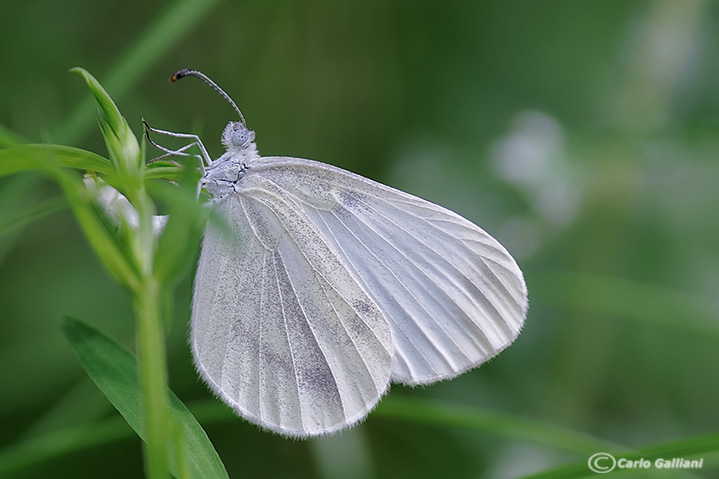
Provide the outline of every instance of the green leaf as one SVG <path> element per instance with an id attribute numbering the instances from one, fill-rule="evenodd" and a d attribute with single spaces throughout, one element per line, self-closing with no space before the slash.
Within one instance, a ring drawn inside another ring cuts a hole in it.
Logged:
<path id="1" fill-rule="evenodd" d="M 119 110 L 109 95 L 98 81 L 88 72 L 84 69 L 76 66 L 69 71 L 80 74 L 84 79 L 94 96 L 110 127 L 116 132 L 120 131 L 124 126 L 124 119 Z"/>
<path id="2" fill-rule="evenodd" d="M 102 173 L 110 173 L 114 170 L 109 160 L 92 152 L 76 148 L 56 145 L 23 145 L 0 150 L 0 177 L 25 171 L 52 171 L 56 168 L 62 167 L 86 170 Z"/>
<path id="3" fill-rule="evenodd" d="M 77 320 L 66 317 L 61 321 L 64 332 L 89 376 L 140 437 L 144 439 L 143 414 L 141 408 L 141 394 L 138 383 L 137 364 L 135 356 L 128 350 L 113 340 L 87 325 Z M 185 406 L 172 392 L 168 390 L 173 426 L 182 436 L 182 450 L 180 454 L 174 448 L 174 442 L 170 440 L 171 456 L 171 471 L 176 476 L 184 467 L 180 464 L 185 461 L 192 478 L 228 478 L 227 473 L 218 455 L 203 429 Z"/>
<path id="4" fill-rule="evenodd" d="M 99 118 L 99 125 L 111 159 L 119 171 L 137 171 L 141 166 L 141 151 L 137 139 L 129 127 L 127 122 L 109 95 L 95 78 L 88 72 L 81 68 L 77 67 L 70 70 L 79 74 L 83 77 L 94 96 L 105 118 Z"/>

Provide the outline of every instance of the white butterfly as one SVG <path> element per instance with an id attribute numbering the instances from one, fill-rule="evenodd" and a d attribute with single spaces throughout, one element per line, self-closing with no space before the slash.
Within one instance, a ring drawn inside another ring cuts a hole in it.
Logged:
<path id="1" fill-rule="evenodd" d="M 192 75 L 204 80 L 231 103 L 242 119 L 228 124 L 221 138 L 227 151 L 213 162 L 197 136 L 147 128 L 152 132 L 193 139 L 191 145 L 172 151 L 153 143 L 169 155 L 185 155 L 190 146 L 197 145 L 204 163 L 204 174 L 198 186 L 211 194 L 213 207 L 229 226 L 230 233 L 212 223 L 207 226 L 195 282 L 191 324 L 191 344 L 197 368 L 213 391 L 245 419 L 285 436 L 306 437 L 331 433 L 353 425 L 365 417 L 387 391 L 391 382 L 415 385 L 451 378 L 490 359 L 512 343 L 522 329 L 528 305 L 526 288 L 521 271 L 506 249 L 479 227 L 448 209 L 333 166 L 295 157 L 260 157 L 242 114 L 233 101 L 203 73 L 193 70 L 180 70 L 170 80 Z"/>

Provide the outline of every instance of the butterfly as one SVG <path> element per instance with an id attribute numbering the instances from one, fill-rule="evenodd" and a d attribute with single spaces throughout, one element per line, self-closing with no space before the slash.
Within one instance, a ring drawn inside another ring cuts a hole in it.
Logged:
<path id="1" fill-rule="evenodd" d="M 197 76 L 224 97 L 238 113 L 240 121 L 229 121 L 221 137 L 226 152 L 213 161 L 198 136 L 146 127 L 148 140 L 167 155 L 193 156 L 185 151 L 194 145 L 199 149 L 203 173 L 197 189 L 209 193 L 211 206 L 226 226 L 208 222 L 194 284 L 190 340 L 196 367 L 213 392 L 248 421 L 285 436 L 302 438 L 332 433 L 351 426 L 365 418 L 393 383 L 420 385 L 452 378 L 492 358 L 514 341 L 524 324 L 528 306 L 527 290 L 520 268 L 501 244 L 476 225 L 448 209 L 342 169 L 316 161 L 287 157 L 261 157 L 242 113 L 232 99 L 205 74 L 187 68 L 172 75 L 171 82 L 187 76 Z M 150 139 L 150 132 L 188 139 L 192 142 L 179 150 L 166 149 Z"/>

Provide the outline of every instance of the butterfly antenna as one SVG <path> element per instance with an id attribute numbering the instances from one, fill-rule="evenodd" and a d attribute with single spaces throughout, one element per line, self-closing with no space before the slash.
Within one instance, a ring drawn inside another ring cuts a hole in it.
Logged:
<path id="1" fill-rule="evenodd" d="M 242 113 L 233 100 L 213 81 L 206 75 L 198 70 L 190 69 L 183 69 L 176 72 L 170 77 L 169 81 L 174 82 L 187 76 L 194 76 L 199 78 L 211 87 L 222 96 L 225 100 L 229 102 L 238 114 L 243 125 L 246 126 L 246 122 Z"/>

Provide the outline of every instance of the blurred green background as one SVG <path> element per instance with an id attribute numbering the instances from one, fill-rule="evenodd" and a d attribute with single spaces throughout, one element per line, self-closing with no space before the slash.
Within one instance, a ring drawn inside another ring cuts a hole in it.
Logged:
<path id="1" fill-rule="evenodd" d="M 95 106 L 83 81 L 67 69 L 79 65 L 99 78 L 138 135 L 143 117 L 158 128 L 199 133 L 213 156 L 221 154 L 220 133 L 234 112 L 211 90 L 193 79 L 168 86 L 167 79 L 176 69 L 190 67 L 205 71 L 233 97 L 256 133 L 260 154 L 310 158 L 337 165 L 449 207 L 485 228 L 511 251 L 526 274 L 531 306 L 525 329 L 513 346 L 489 363 L 454 380 L 416 389 L 394 386 L 387 400 L 424 398 L 472 408 L 498 420 L 498 430 L 469 429 L 394 417 L 384 404 L 360 426 L 339 436 L 300 442 L 262 432 L 218 406 L 195 374 L 186 342 L 192 277 L 180 283 L 168 344 L 171 388 L 197 413 L 232 477 L 365 478 L 403 477 L 513 478 L 584 460 L 596 450 L 561 448 L 543 442 L 542 427 L 559 427 L 633 449 L 715 433 L 719 425 L 719 141 L 719 4 L 706 1 L 551 0 L 302 2 L 279 1 L 63 2 L 39 0 L 1 4 L 0 34 L 0 140 L 5 147 L 14 141 L 69 144 L 106 154 L 95 120 Z M 141 444 L 88 378 L 59 330 L 60 316 L 78 317 L 132 347 L 134 324 L 130 298 L 105 275 L 67 209 L 30 223 L 16 222 L 17 214 L 60 196 L 58 189 L 43 178 L 26 173 L 0 182 L 0 462 L 18 460 L 17 446 L 40 437 L 50 450 L 73 444 L 72 428 L 89 423 L 98 431 L 97 444 L 81 441 L 72 453 L 23 463 L 6 477 L 139 477 L 142 473 Z M 717 477 L 719 453 L 704 453 L 704 468 L 693 477 Z M 512 432 L 505 417 L 526 421 L 526 432 Z"/>

